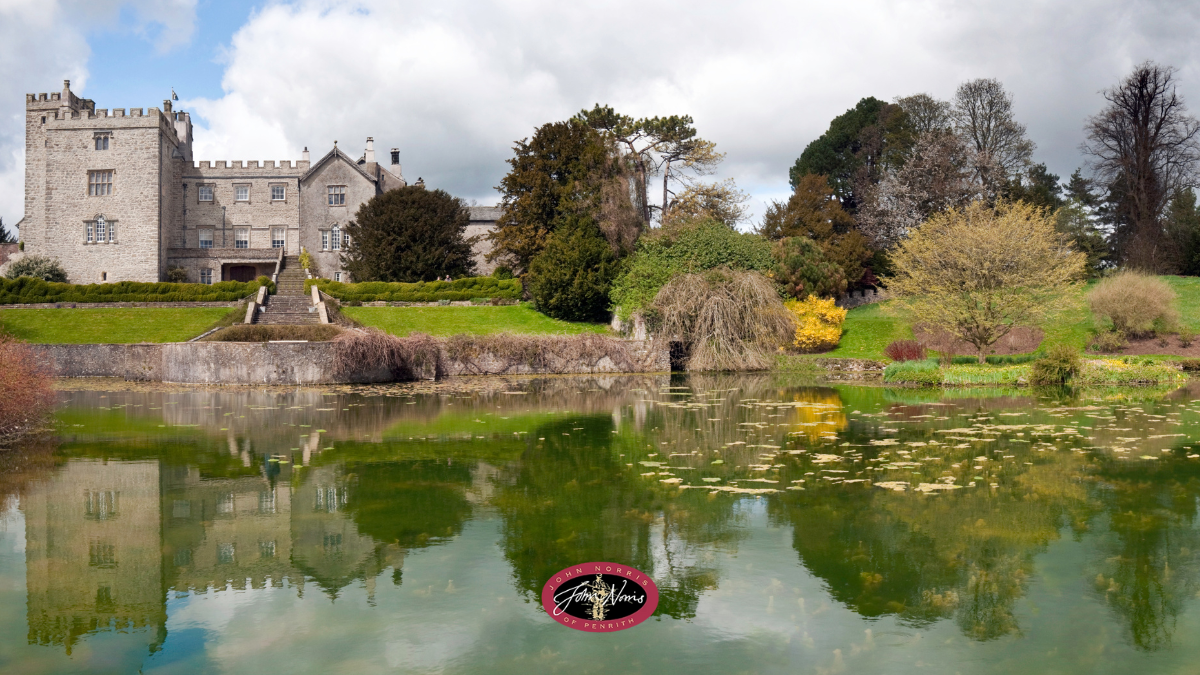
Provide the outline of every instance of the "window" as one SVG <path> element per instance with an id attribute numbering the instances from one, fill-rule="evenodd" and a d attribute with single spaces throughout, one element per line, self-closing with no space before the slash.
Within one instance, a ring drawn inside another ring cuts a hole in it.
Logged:
<path id="1" fill-rule="evenodd" d="M 345 186 L 328 186 L 328 206 L 345 206 Z"/>
<path id="2" fill-rule="evenodd" d="M 109 150 L 110 135 L 106 133 L 97 133 L 94 138 L 95 146 L 95 150 Z"/>
<path id="3" fill-rule="evenodd" d="M 107 224 L 104 218 L 101 216 L 95 220 L 96 238 L 96 243 L 107 243 L 108 239 L 108 231 Z"/>
<path id="4" fill-rule="evenodd" d="M 240 249 L 245 249 L 249 248 L 250 240 L 250 228 L 235 228 L 235 248 Z"/>
<path id="5" fill-rule="evenodd" d="M 285 247 L 285 230 L 282 228 L 273 228 L 271 233 L 272 249 L 281 249 Z"/>
<path id="6" fill-rule="evenodd" d="M 89 566 L 105 569 L 111 569 L 116 567 L 115 545 L 105 542 L 91 542 L 89 545 Z"/>
<path id="7" fill-rule="evenodd" d="M 111 490 L 90 490 L 85 492 L 85 518 L 92 520 L 108 520 L 118 516 L 119 492 Z"/>
<path id="8" fill-rule="evenodd" d="M 339 271 L 334 273 L 334 281 L 337 282 L 341 282 L 342 280 L 342 272 Z"/>
<path id="9" fill-rule="evenodd" d="M 235 200 L 239 202 L 248 202 L 250 199 L 250 185 L 235 185 Z"/>
<path id="10" fill-rule="evenodd" d="M 271 185 L 271 201 L 284 201 L 286 197 L 286 186 L 280 185 Z"/>
<path id="11" fill-rule="evenodd" d="M 331 229 L 330 239 L 331 237 L 331 250 L 337 251 L 341 249 L 341 244 L 340 229 L 336 226 Z"/>
<path id="12" fill-rule="evenodd" d="M 206 284 L 211 285 L 213 282 L 213 270 L 209 269 L 201 269 L 200 272 L 200 284 Z"/>
<path id="13" fill-rule="evenodd" d="M 321 250 L 329 250 L 329 244 L 330 232 L 327 230 L 321 230 Z"/>
<path id="14" fill-rule="evenodd" d="M 268 542 L 264 541 L 260 541 L 259 544 L 260 558 L 274 558 L 276 555 L 276 543 L 274 540 Z"/>
<path id="15" fill-rule="evenodd" d="M 199 230 L 199 248 L 204 249 L 213 249 L 213 230 Z"/>
<path id="16" fill-rule="evenodd" d="M 213 185 L 200 185 L 198 188 L 198 198 L 200 202 L 212 202 L 214 199 Z"/>
<path id="17" fill-rule="evenodd" d="M 107 196 L 112 195 L 113 171 L 109 170 L 103 170 L 99 171 L 89 171 L 88 176 L 89 180 L 88 185 L 89 190 L 88 192 L 89 196 Z"/>
<path id="18" fill-rule="evenodd" d="M 86 225 L 86 243 L 94 243 L 94 231 L 95 225 L 93 221 L 88 221 Z"/>
<path id="19" fill-rule="evenodd" d="M 235 562 L 235 547 L 233 543 L 219 543 L 217 547 L 217 561 L 221 564 L 231 564 Z"/>

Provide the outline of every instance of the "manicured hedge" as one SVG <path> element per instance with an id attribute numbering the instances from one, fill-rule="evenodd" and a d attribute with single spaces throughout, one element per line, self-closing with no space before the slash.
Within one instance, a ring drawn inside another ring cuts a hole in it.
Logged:
<path id="1" fill-rule="evenodd" d="M 443 300 L 456 301 L 468 301 L 480 298 L 499 298 L 516 299 L 521 296 L 522 288 L 520 279 L 499 279 L 489 276 L 463 278 L 448 282 L 442 281 L 407 283 L 373 282 L 349 283 L 334 282 L 323 279 L 306 280 L 305 291 L 309 293 L 311 286 L 315 284 L 323 292 L 343 302 L 366 302 L 379 301 L 402 302 L 430 302 Z"/>
<path id="2" fill-rule="evenodd" d="M 255 293 L 264 279 L 268 287 L 273 286 L 266 276 L 250 282 L 227 281 L 211 284 L 124 282 L 82 285 L 42 281 L 28 276 L 15 279 L 0 279 L 0 304 L 27 304 L 68 302 L 83 303 L 152 302 L 220 302 L 235 301 Z"/>

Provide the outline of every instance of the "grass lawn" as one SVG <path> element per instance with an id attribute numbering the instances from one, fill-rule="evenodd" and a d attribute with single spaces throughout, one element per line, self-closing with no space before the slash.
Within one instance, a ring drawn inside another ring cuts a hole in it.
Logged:
<path id="1" fill-rule="evenodd" d="M 158 343 L 184 341 L 200 334 L 231 311 L 227 308 L 124 308 L 100 309 L 0 309 L 0 330 L 17 338 L 32 343 L 126 343 L 149 342 Z"/>
<path id="2" fill-rule="evenodd" d="M 552 319 L 523 304 L 504 306 L 390 307 L 341 307 L 342 313 L 364 325 L 376 327 L 394 335 L 403 336 L 418 332 L 440 337 L 462 334 L 484 335 L 505 332 L 529 334 L 576 334 L 588 332 L 603 333 L 609 331 L 606 324 L 575 323 Z"/>

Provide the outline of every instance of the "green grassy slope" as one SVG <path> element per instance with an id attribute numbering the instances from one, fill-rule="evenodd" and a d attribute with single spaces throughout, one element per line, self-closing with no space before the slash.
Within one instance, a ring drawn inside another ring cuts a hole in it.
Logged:
<path id="1" fill-rule="evenodd" d="M 606 324 L 575 323 L 556 320 L 539 313 L 526 305 L 504 306 L 390 307 L 342 307 L 341 311 L 347 316 L 367 326 L 373 326 L 399 336 L 404 336 L 417 332 L 441 337 L 457 334 L 491 334 L 505 332 L 529 334 L 576 334 L 588 332 L 604 333 L 608 330 Z"/>
<path id="2" fill-rule="evenodd" d="M 0 330 L 19 339 L 32 343 L 108 343 L 167 342 L 184 341 L 198 335 L 231 311 L 227 308 L 138 308 L 89 309 L 0 309 Z"/>

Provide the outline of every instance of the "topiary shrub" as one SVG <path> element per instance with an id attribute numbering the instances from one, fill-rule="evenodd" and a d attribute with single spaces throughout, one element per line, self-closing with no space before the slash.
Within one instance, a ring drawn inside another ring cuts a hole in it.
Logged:
<path id="1" fill-rule="evenodd" d="M 188 277 L 186 269 L 176 266 L 172 266 L 167 269 L 165 282 L 174 283 L 187 283 L 187 277 Z"/>
<path id="2" fill-rule="evenodd" d="M 510 279 L 514 278 L 512 270 L 508 266 L 500 265 L 493 271 L 492 276 L 497 279 Z"/>
<path id="3" fill-rule="evenodd" d="M 921 343 L 914 340 L 897 340 L 890 343 L 884 350 L 884 354 L 893 361 L 898 362 L 924 360 L 927 355 L 926 347 Z"/>
<path id="4" fill-rule="evenodd" d="M 10 279 L 16 279 L 22 277 L 28 277 L 45 281 L 63 283 L 67 282 L 67 274 L 57 259 L 38 255 L 29 255 L 11 265 L 6 276 Z"/>
<path id="5" fill-rule="evenodd" d="M 1080 357 L 1077 351 L 1068 345 L 1059 344 L 1051 347 L 1045 356 L 1033 362 L 1030 372 L 1030 384 L 1041 385 L 1064 384 L 1078 373 L 1081 365 Z"/>
<path id="6" fill-rule="evenodd" d="M 827 259 L 821 248 L 811 239 L 801 236 L 780 239 L 772 249 L 774 264 L 768 275 L 781 285 L 789 296 L 801 300 L 811 295 L 826 296 L 837 296 L 846 291 L 847 281 L 844 271 L 838 264 Z"/>
<path id="7" fill-rule="evenodd" d="M 820 298 L 810 296 L 802 300 L 788 301 L 785 305 L 792 314 L 795 324 L 793 345 L 802 351 L 809 352 L 827 351 L 837 346 L 842 333 L 842 326 L 848 310 L 837 307 L 833 298 Z"/>
<path id="8" fill-rule="evenodd" d="M 1164 330 L 1175 324 L 1177 315 L 1174 305 L 1177 295 L 1163 279 L 1135 271 L 1126 270 L 1102 280 L 1089 292 L 1088 299 L 1095 316 L 1110 323 L 1114 331 L 1129 337 L 1142 337 Z"/>
<path id="9" fill-rule="evenodd" d="M 561 227 L 551 236 L 545 248 L 531 262 L 528 278 L 528 289 L 540 312 L 560 320 L 603 322 L 609 318 L 609 294 L 618 266 L 611 248 L 596 226 L 589 220 L 582 219 L 572 224 Z"/>

